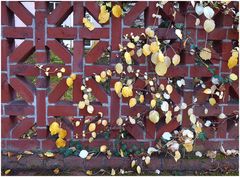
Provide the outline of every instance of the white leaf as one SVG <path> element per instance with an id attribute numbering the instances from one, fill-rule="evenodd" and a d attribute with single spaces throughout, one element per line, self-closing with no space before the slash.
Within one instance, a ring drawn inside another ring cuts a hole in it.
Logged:
<path id="1" fill-rule="evenodd" d="M 193 114 L 190 115 L 190 120 L 192 124 L 195 124 L 196 122 L 196 116 Z"/>
<path id="2" fill-rule="evenodd" d="M 155 173 L 159 175 L 160 174 L 160 170 L 156 169 L 155 172 Z"/>
<path id="3" fill-rule="evenodd" d="M 176 29 L 175 32 L 176 35 L 181 39 L 182 39 L 182 31 L 180 29 Z"/>
<path id="4" fill-rule="evenodd" d="M 175 107 L 174 108 L 174 112 L 176 112 L 180 110 L 180 108 L 181 107 L 177 106 Z"/>
<path id="5" fill-rule="evenodd" d="M 130 123 L 132 124 L 136 124 L 136 120 L 130 116 L 129 119 Z"/>
<path id="6" fill-rule="evenodd" d="M 172 135 L 168 132 L 164 132 L 162 136 L 162 138 L 169 141 L 171 139 Z"/>
<path id="7" fill-rule="evenodd" d="M 194 98 L 193 102 L 195 103 L 199 100 L 197 98 Z"/>
<path id="8" fill-rule="evenodd" d="M 150 164 L 151 159 L 148 155 L 145 159 L 145 164 L 148 165 Z"/>
<path id="9" fill-rule="evenodd" d="M 82 150 L 81 152 L 80 150 L 79 156 L 84 159 L 88 156 L 88 151 L 84 150 Z"/>
<path id="10" fill-rule="evenodd" d="M 161 109 L 162 111 L 167 112 L 169 110 L 169 106 L 168 102 L 164 101 L 163 101 L 161 105 Z"/>
<path id="11" fill-rule="evenodd" d="M 204 24 L 203 27 L 204 25 L 204 30 L 208 33 L 212 32 L 215 28 L 215 21 L 211 19 L 206 19 L 208 20 L 205 20 Z"/>
<path id="12" fill-rule="evenodd" d="M 180 107 L 182 109 L 186 109 L 187 108 L 187 104 L 183 102 Z"/>
<path id="13" fill-rule="evenodd" d="M 202 157 L 202 153 L 200 151 L 196 151 L 195 154 L 197 157 Z"/>
<path id="14" fill-rule="evenodd" d="M 153 152 L 158 152 L 158 149 L 157 149 L 153 147 L 149 147 L 147 151 L 147 152 L 150 156 Z"/>
<path id="15" fill-rule="evenodd" d="M 188 114 L 189 116 L 193 114 L 193 108 L 189 108 L 191 109 L 188 109 Z"/>
<path id="16" fill-rule="evenodd" d="M 173 62 L 174 66 L 178 65 L 180 62 L 180 56 L 177 54 L 175 54 L 172 59 L 172 64 Z"/>
<path id="17" fill-rule="evenodd" d="M 204 16 L 209 19 L 211 19 L 214 15 L 214 11 L 211 7 L 207 6 L 205 7 L 204 8 Z"/>
<path id="18" fill-rule="evenodd" d="M 200 20 L 201 19 L 197 18 L 196 17 L 195 26 L 198 26 L 200 24 Z"/>
<path id="19" fill-rule="evenodd" d="M 184 130 L 182 134 L 184 135 L 182 136 L 188 136 L 186 137 L 193 138 L 194 137 L 193 132 L 187 129 L 188 130 Z M 185 141 L 185 143 L 186 143 L 186 142 Z"/>
<path id="20" fill-rule="evenodd" d="M 213 123 L 211 121 L 207 120 L 204 125 L 207 127 L 208 127 Z"/>
<path id="21" fill-rule="evenodd" d="M 203 14 L 204 10 L 203 6 L 202 5 L 202 4 L 197 3 L 195 9 L 195 11 L 199 16 Z"/>
<path id="22" fill-rule="evenodd" d="M 170 95 L 166 93 L 165 94 L 164 92 L 163 97 L 168 100 L 169 98 L 170 100 Z"/>
<path id="23" fill-rule="evenodd" d="M 208 114 L 208 109 L 206 107 L 204 110 L 205 115 L 206 114 Z"/>
<path id="24" fill-rule="evenodd" d="M 180 114 L 178 114 L 176 120 L 177 118 L 177 122 L 181 122 L 182 120 L 182 115 Z"/>
<path id="25" fill-rule="evenodd" d="M 218 117 L 218 118 L 223 119 L 227 117 L 224 113 L 221 113 Z"/>

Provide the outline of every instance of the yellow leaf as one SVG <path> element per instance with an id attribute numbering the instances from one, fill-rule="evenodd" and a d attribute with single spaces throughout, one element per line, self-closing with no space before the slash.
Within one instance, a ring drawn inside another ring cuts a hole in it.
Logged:
<path id="1" fill-rule="evenodd" d="M 210 98 L 209 101 L 210 105 L 213 106 L 217 103 L 216 102 L 215 98 Z"/>
<path id="2" fill-rule="evenodd" d="M 70 79 L 71 77 L 73 81 L 74 80 L 76 79 L 76 74 L 73 74 L 73 72 L 70 76 Z"/>
<path id="3" fill-rule="evenodd" d="M 73 85 L 73 79 L 70 77 L 69 76 L 66 80 L 66 83 L 69 87 Z"/>
<path id="4" fill-rule="evenodd" d="M 181 155 L 179 151 L 175 151 L 175 155 L 174 158 L 176 162 L 181 158 Z"/>
<path id="5" fill-rule="evenodd" d="M 138 165 L 136 169 L 138 174 L 141 174 L 141 167 L 139 166 Z"/>
<path id="6" fill-rule="evenodd" d="M 158 65 L 155 66 L 155 72 L 160 76 L 164 76 L 166 74 L 167 70 L 167 65 L 164 63 L 160 62 L 156 64 Z"/>
<path id="7" fill-rule="evenodd" d="M 134 49 L 135 48 L 135 44 L 131 42 L 128 42 L 127 47 L 131 49 Z"/>
<path id="8" fill-rule="evenodd" d="M 140 103 L 143 103 L 144 101 L 144 95 L 140 95 L 139 100 Z"/>
<path id="9" fill-rule="evenodd" d="M 78 109 L 84 109 L 85 105 L 85 102 L 83 101 L 79 101 L 78 107 L 80 108 Z"/>
<path id="10" fill-rule="evenodd" d="M 234 81 L 236 81 L 238 78 L 239 77 L 235 74 L 233 73 L 232 72 L 229 76 L 230 79 Z"/>
<path id="11" fill-rule="evenodd" d="M 211 50 L 207 48 L 203 48 L 200 52 L 200 57 L 204 60 L 210 60 L 211 58 Z"/>
<path id="12" fill-rule="evenodd" d="M 123 70 L 123 66 L 122 63 L 118 63 L 115 65 L 115 69 L 118 74 L 121 74 Z"/>
<path id="13" fill-rule="evenodd" d="M 100 24 L 106 23 L 109 19 L 110 18 L 110 14 L 106 9 L 106 5 L 105 7 L 104 5 L 100 7 L 100 12 L 98 18 Z"/>
<path id="14" fill-rule="evenodd" d="M 180 62 L 180 56 L 177 54 L 175 54 L 172 59 L 172 64 L 173 62 L 174 66 L 178 65 Z"/>
<path id="15" fill-rule="evenodd" d="M 152 99 L 150 103 L 151 108 L 154 108 L 156 105 L 156 100 L 154 99 Z"/>
<path id="16" fill-rule="evenodd" d="M 11 172 L 11 169 L 7 169 L 9 170 L 5 170 L 4 174 L 7 175 Z"/>
<path id="17" fill-rule="evenodd" d="M 132 61 L 131 56 L 129 52 L 125 52 L 124 55 L 125 60 L 127 64 L 132 64 Z"/>
<path id="18" fill-rule="evenodd" d="M 228 61 L 228 68 L 231 69 L 236 66 L 238 62 L 238 58 L 234 56 L 231 56 Z"/>
<path id="19" fill-rule="evenodd" d="M 61 128 L 59 130 L 59 135 L 58 133 L 59 138 L 63 138 L 62 139 L 66 137 L 67 135 L 67 131 L 65 129 Z"/>
<path id="20" fill-rule="evenodd" d="M 93 173 L 91 170 L 87 170 L 86 173 L 86 174 L 90 176 L 94 174 Z"/>
<path id="21" fill-rule="evenodd" d="M 132 160 L 131 165 L 132 169 L 136 164 L 136 160 Z"/>
<path id="22" fill-rule="evenodd" d="M 95 79 L 97 83 L 100 83 L 101 82 L 101 78 L 100 75 L 95 75 Z"/>
<path id="23" fill-rule="evenodd" d="M 83 22 L 85 27 L 89 29 L 91 31 L 95 29 L 94 25 L 92 25 L 94 24 L 90 22 L 87 18 L 83 18 Z"/>
<path id="24" fill-rule="evenodd" d="M 133 93 L 132 88 L 128 87 L 129 86 L 124 86 L 122 90 L 122 93 L 123 97 L 129 97 L 133 96 Z"/>
<path id="25" fill-rule="evenodd" d="M 58 138 L 56 141 L 56 146 L 59 148 L 65 147 L 66 145 L 66 141 L 61 138 Z"/>
<path id="26" fill-rule="evenodd" d="M 52 136 L 53 135 L 54 135 L 58 133 L 60 129 L 60 127 L 58 123 L 59 122 L 54 122 L 50 125 L 49 130 Z"/>
<path id="27" fill-rule="evenodd" d="M 94 123 L 90 123 L 88 128 L 89 130 L 89 132 L 91 132 L 95 131 L 96 127 L 96 124 Z"/>
<path id="28" fill-rule="evenodd" d="M 159 50 L 158 57 L 158 61 L 163 62 L 164 62 L 164 58 L 165 58 L 161 50 Z"/>
<path id="29" fill-rule="evenodd" d="M 106 145 L 102 145 L 100 148 L 100 152 L 105 153 L 107 150 L 107 146 Z"/>
<path id="30" fill-rule="evenodd" d="M 192 143 L 186 143 L 182 145 L 185 147 L 185 148 L 187 152 L 191 152 L 193 150 L 193 146 Z"/>
<path id="31" fill-rule="evenodd" d="M 152 42 L 150 46 L 150 48 L 149 48 L 152 53 L 155 53 L 159 51 L 159 46 L 157 42 Z"/>
<path id="32" fill-rule="evenodd" d="M 112 9 L 112 12 L 114 16 L 118 18 L 119 17 L 122 15 L 122 8 L 118 5 L 114 5 Z"/>
<path id="33" fill-rule="evenodd" d="M 204 90 L 204 93 L 207 94 L 211 94 L 212 93 L 211 89 L 208 88 Z"/>
<path id="34" fill-rule="evenodd" d="M 151 38 L 153 38 L 155 33 L 154 32 L 151 28 L 147 27 L 149 28 L 146 28 L 145 33 Z"/>
<path id="35" fill-rule="evenodd" d="M 123 85 L 121 85 L 123 84 L 119 81 L 115 83 L 114 88 L 116 93 L 119 94 L 121 91 Z"/>
<path id="36" fill-rule="evenodd" d="M 159 113 L 157 111 L 153 110 L 149 112 L 149 119 L 151 122 L 155 124 L 159 122 L 160 118 Z"/>
<path id="37" fill-rule="evenodd" d="M 164 115 L 166 116 L 165 121 L 167 125 L 172 119 L 172 113 L 173 112 L 169 111 Z"/>
<path id="38" fill-rule="evenodd" d="M 129 100 L 129 104 L 130 108 L 134 107 L 137 103 L 137 102 L 136 98 L 132 98 Z"/>
<path id="39" fill-rule="evenodd" d="M 143 53 L 146 57 L 151 54 L 150 48 L 149 44 L 144 44 L 142 52 L 143 52 Z"/>

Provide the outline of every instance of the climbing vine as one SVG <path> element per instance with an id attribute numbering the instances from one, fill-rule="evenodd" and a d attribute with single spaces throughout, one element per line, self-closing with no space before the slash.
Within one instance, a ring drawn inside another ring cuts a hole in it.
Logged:
<path id="1" fill-rule="evenodd" d="M 139 105 L 146 105 L 147 109 L 132 116 L 122 116 L 116 119 L 115 125 L 111 125 L 104 117 L 103 113 L 99 112 L 94 118 L 85 119 L 82 133 L 82 137 L 88 137 L 89 144 L 102 135 L 107 141 L 112 130 L 118 130 L 118 135 L 115 141 L 115 147 L 113 150 L 105 144 L 103 144 L 97 148 L 91 148 L 85 147 L 78 141 L 71 140 L 68 146 L 66 142 L 67 131 L 62 128 L 62 122 L 54 121 L 49 128 L 50 134 L 56 138 L 56 145 L 64 156 L 74 155 L 89 160 L 101 154 L 105 155 L 108 159 L 112 156 L 125 157 L 131 157 L 131 167 L 140 175 L 143 169 L 151 163 L 151 155 L 165 153 L 173 157 L 176 162 L 185 155 L 185 152 L 192 152 L 197 138 L 204 142 L 207 138 L 202 127 L 212 127 L 215 123 L 209 120 L 201 121 L 199 117 L 194 114 L 194 107 L 199 98 L 195 97 L 192 104 L 188 104 L 184 102 L 176 103 L 172 99 L 174 91 L 183 91 L 186 84 L 184 77 L 173 78 L 167 77 L 167 83 L 162 83 L 161 78 L 166 77 L 170 67 L 174 68 L 182 63 L 181 51 L 188 52 L 194 57 L 195 66 L 204 66 L 211 74 L 211 87 L 207 87 L 201 78 L 193 78 L 195 83 L 195 88 L 201 87 L 203 93 L 210 96 L 207 100 L 212 107 L 220 100 L 224 99 L 225 84 L 231 84 L 238 80 L 238 74 L 231 71 L 238 63 L 239 47 L 237 46 L 232 49 L 231 56 L 227 62 L 230 74 L 224 77 L 216 72 L 212 64 L 213 52 L 207 43 L 209 34 L 216 28 L 213 18 L 217 9 L 226 14 L 230 13 L 236 22 L 239 17 L 238 13 L 235 8 L 227 8 L 227 2 L 192 2 L 197 15 L 195 25 L 200 26 L 200 16 L 204 16 L 203 28 L 206 33 L 206 41 L 204 47 L 197 46 L 189 35 L 188 31 L 184 31 L 182 25 L 162 21 L 161 25 L 165 25 L 174 30 L 182 47 L 178 49 L 171 46 L 171 40 L 162 40 L 157 36 L 155 25 L 147 27 L 143 33 L 139 35 L 135 35 L 131 33 L 123 36 L 127 44 L 119 44 L 119 54 L 113 70 L 108 69 L 92 75 L 96 82 L 105 87 L 109 84 L 112 78 L 118 78 L 114 85 L 115 94 L 120 98 L 127 98 L 129 109 Z M 164 132 L 160 138 L 155 139 L 157 145 L 146 148 L 140 148 L 136 146 L 128 147 L 123 140 L 127 138 L 126 126 L 137 124 L 146 129 L 145 121 L 148 120 L 152 123 L 157 125 L 164 118 L 165 125 L 169 124 L 172 120 L 176 120 L 181 126 L 183 119 L 189 119 L 192 124 L 188 127 L 181 127 L 171 132 Z M 100 12 L 98 18 L 99 24 L 104 24 L 108 22 L 111 15 L 117 18 L 121 18 L 124 14 L 125 10 L 117 3 L 113 6 L 111 2 L 100 2 L 99 5 Z M 92 93 L 92 88 L 87 87 L 86 83 L 89 78 L 83 78 L 83 84 L 79 90 L 83 93 L 82 99 L 78 104 L 79 109 L 86 109 L 89 114 L 93 114 L 95 105 L 91 104 L 96 100 Z M 148 59 L 151 71 L 142 73 L 140 69 L 135 69 L 134 66 L 143 57 Z M 45 74 L 54 73 L 60 78 L 65 71 L 64 67 L 53 71 L 49 69 L 43 69 L 42 66 L 36 65 L 39 69 L 44 70 Z M 163 17 L 159 14 L 159 9 L 164 7 L 164 1 L 157 3 L 157 11 L 153 13 L 152 17 L 156 19 L 155 22 Z M 86 18 L 81 19 L 85 27 L 90 31 L 94 31 L 95 25 Z M 233 115 L 226 115 L 222 113 L 218 115 L 218 119 L 238 119 L 238 112 L 234 112 Z M 67 87 L 71 87 L 77 78 L 73 72 L 66 80 Z M 227 151 L 222 147 L 220 151 L 226 155 L 238 154 L 234 151 Z M 139 81 L 144 82 L 144 88 L 139 88 L 135 87 L 135 83 Z M 173 19 L 175 19 L 179 6 L 176 2 L 174 8 Z M 167 49 L 171 49 L 174 53 L 173 58 L 167 55 Z M 215 156 L 215 152 L 209 151 L 207 155 L 211 158 Z M 187 109 L 188 117 L 183 117 L 182 111 Z M 79 120 L 72 124 L 77 127 L 81 124 Z M 197 151 L 195 155 L 201 157 L 202 153 Z M 111 174 L 115 176 L 116 172 L 113 168 Z M 91 175 L 93 171 L 89 170 L 85 173 Z M 209 113 L 206 107 L 203 114 Z M 99 127 L 102 131 L 96 131 Z"/>

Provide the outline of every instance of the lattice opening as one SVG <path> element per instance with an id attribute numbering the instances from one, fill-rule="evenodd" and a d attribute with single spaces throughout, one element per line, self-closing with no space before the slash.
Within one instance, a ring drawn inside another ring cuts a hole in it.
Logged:
<path id="1" fill-rule="evenodd" d="M 35 15 L 35 2 L 31 1 L 26 1 L 28 2 L 21 2 L 22 5 L 33 15 Z"/>
<path id="2" fill-rule="evenodd" d="M 20 44 L 24 42 L 24 39 L 14 39 L 15 48 L 17 48 Z"/>
<path id="3" fill-rule="evenodd" d="M 25 76 L 27 82 L 29 82 L 33 84 L 34 85 L 35 85 L 37 80 L 36 76 Z"/>
<path id="4" fill-rule="evenodd" d="M 35 57 L 35 53 L 31 54 L 23 63 L 24 64 L 36 64 Z"/>
<path id="5" fill-rule="evenodd" d="M 87 11 L 86 10 L 84 15 L 86 19 L 87 18 L 95 27 L 96 28 L 101 28 L 102 27 L 94 17 Z"/>
<path id="6" fill-rule="evenodd" d="M 63 95 L 60 99 L 60 101 L 72 101 L 73 97 L 73 89 L 74 88 L 70 87 L 68 89 Z M 62 79 L 63 78 L 59 78 L 56 76 L 51 76 L 49 82 L 49 89 L 52 90 L 53 90 Z"/>
<path id="7" fill-rule="evenodd" d="M 143 11 L 132 24 L 131 27 L 132 28 L 144 28 L 145 26 L 144 13 L 145 15 L 144 11 Z"/>
<path id="8" fill-rule="evenodd" d="M 71 12 L 71 13 L 65 20 L 61 25 L 63 27 L 73 27 L 73 21 L 74 17 L 73 16 L 73 12 Z"/>
<path id="9" fill-rule="evenodd" d="M 37 137 L 37 135 L 36 124 L 33 126 L 23 134 L 20 138 L 25 139 L 31 139 Z"/>
<path id="10" fill-rule="evenodd" d="M 54 53 L 52 50 L 49 50 L 49 55 L 50 63 L 53 64 L 64 64 L 63 60 L 60 60 L 62 59 L 55 54 Z"/>
<path id="11" fill-rule="evenodd" d="M 109 65 L 110 63 L 110 51 L 107 49 L 101 56 L 94 64 L 99 65 Z"/>

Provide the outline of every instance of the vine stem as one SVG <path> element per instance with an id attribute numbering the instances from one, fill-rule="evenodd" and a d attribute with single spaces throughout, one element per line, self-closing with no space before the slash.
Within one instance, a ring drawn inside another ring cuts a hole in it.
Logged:
<path id="1" fill-rule="evenodd" d="M 205 46 L 206 49 L 208 37 L 208 33 L 206 33 Z"/>

